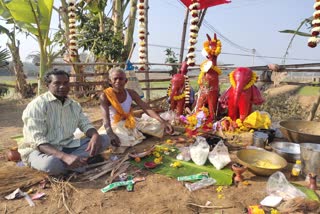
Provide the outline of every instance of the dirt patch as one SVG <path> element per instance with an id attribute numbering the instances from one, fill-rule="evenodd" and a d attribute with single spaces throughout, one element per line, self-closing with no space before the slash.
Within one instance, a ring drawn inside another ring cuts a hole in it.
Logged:
<path id="1" fill-rule="evenodd" d="M 244 174 L 245 179 L 249 182 L 248 185 L 241 184 L 236 186 L 223 187 L 222 191 L 218 193 L 215 186 L 213 186 L 193 192 L 189 192 L 182 183 L 162 175 L 153 174 L 148 171 L 130 167 L 130 173 L 136 176 L 146 176 L 146 181 L 135 183 L 133 192 L 127 192 L 123 187 L 103 194 L 100 189 L 106 185 L 105 181 L 107 177 L 103 177 L 95 181 L 79 183 L 71 183 L 72 187 L 68 185 L 64 188 L 63 193 L 66 197 L 62 197 L 62 188 L 59 189 L 57 182 L 49 188 L 42 190 L 37 185 L 33 187 L 41 192 L 45 192 L 47 196 L 43 200 L 35 201 L 37 207 L 29 207 L 24 199 L 9 201 L 0 198 L 0 212 L 5 213 L 116 213 L 198 213 L 202 212 L 209 213 L 222 213 L 222 211 L 215 209 L 198 208 L 194 206 L 190 206 L 190 203 L 204 205 L 209 201 L 216 206 L 232 207 L 233 208 L 223 209 L 223 213 L 243 213 L 244 209 L 250 205 L 257 205 L 266 195 L 266 185 L 267 177 L 256 176 L 247 170 Z M 16 144 L 10 137 L 22 133 L 22 123 L 21 118 L 22 112 L 29 100 L 22 101 L 14 100 L 0 100 L 0 122 L 1 142 L 0 146 L 3 158 L 4 150 Z M 84 110 L 93 122 L 101 118 L 100 107 L 96 104 L 92 106 L 85 105 Z M 310 107 L 314 99 L 309 97 L 295 97 L 295 101 L 290 102 L 293 103 L 298 102 L 304 109 Z M 146 147 L 161 141 L 149 138 L 147 141 L 137 146 L 136 150 L 142 150 Z M 276 91 L 269 91 L 275 96 L 280 96 L 284 90 L 283 88 Z M 8 164 L 2 157 L 0 164 Z M 289 165 L 285 172 L 289 171 L 291 166 Z M 286 94 L 291 92 L 296 88 L 292 88 Z M 270 104 L 274 107 L 275 102 Z M 12 166 L 13 171 L 16 166 Z M 281 98 L 281 101 L 286 101 Z"/>

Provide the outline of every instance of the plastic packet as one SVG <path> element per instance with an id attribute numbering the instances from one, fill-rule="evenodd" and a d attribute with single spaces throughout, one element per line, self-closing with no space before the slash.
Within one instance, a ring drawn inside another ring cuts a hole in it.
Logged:
<path id="1" fill-rule="evenodd" d="M 162 113 L 160 113 L 160 117 L 165 120 L 167 121 L 171 124 L 173 124 L 175 121 L 177 116 L 175 112 L 171 110 L 167 111 Z"/>
<path id="2" fill-rule="evenodd" d="M 221 139 L 218 143 L 209 154 L 209 161 L 213 164 L 215 168 L 219 170 L 226 166 L 227 164 L 231 162 L 227 146 L 226 147 Z"/>
<path id="3" fill-rule="evenodd" d="M 183 148 L 179 148 L 180 153 L 176 156 L 176 159 L 184 161 L 190 161 L 191 159 L 190 152 L 190 148 L 188 147 L 181 147 Z"/>
<path id="4" fill-rule="evenodd" d="M 129 180 L 127 181 L 121 181 L 112 183 L 101 189 L 101 192 L 105 193 L 106 192 L 110 190 L 118 187 L 123 186 L 133 185 L 135 182 L 133 180 Z"/>
<path id="5" fill-rule="evenodd" d="M 208 172 L 203 172 L 198 174 L 186 176 L 181 176 L 176 179 L 179 181 L 187 181 L 200 180 L 204 178 L 208 178 Z"/>
<path id="6" fill-rule="evenodd" d="M 207 159 L 209 152 L 210 147 L 205 138 L 197 135 L 195 143 L 190 146 L 190 155 L 193 162 L 198 165 L 204 165 Z"/>
<path id="7" fill-rule="evenodd" d="M 288 181 L 285 176 L 282 172 L 278 171 L 279 172 L 276 172 L 270 176 L 267 182 L 266 190 L 268 194 L 269 195 L 273 195 L 282 197 L 285 200 L 294 199 L 292 198 L 301 197 L 306 197 L 306 195 L 301 191 L 288 182 Z"/>
<path id="8" fill-rule="evenodd" d="M 216 183 L 216 180 L 212 178 L 208 177 L 207 179 L 206 177 L 201 180 L 194 183 L 186 183 L 185 185 L 188 190 L 192 192 L 193 191 L 200 189 L 201 189 L 208 186 L 213 185 Z"/>

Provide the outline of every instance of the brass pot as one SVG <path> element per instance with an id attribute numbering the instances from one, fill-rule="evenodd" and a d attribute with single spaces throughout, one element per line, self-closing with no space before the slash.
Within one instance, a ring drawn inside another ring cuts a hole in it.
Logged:
<path id="1" fill-rule="evenodd" d="M 279 125 L 280 125 L 280 130 L 281 132 L 289 141 L 297 143 L 302 143 L 306 142 L 320 144 L 320 122 L 312 121 L 292 120 L 288 120 L 290 121 L 281 121 Z"/>
<path id="2" fill-rule="evenodd" d="M 272 174 L 277 171 L 280 171 L 287 166 L 287 161 L 276 153 L 266 151 L 266 150 L 249 149 L 245 149 L 237 152 L 236 157 L 237 155 L 237 162 L 245 166 L 252 172 L 257 175 L 266 176 L 268 176 Z M 262 165 L 257 163 L 269 163 Z"/>

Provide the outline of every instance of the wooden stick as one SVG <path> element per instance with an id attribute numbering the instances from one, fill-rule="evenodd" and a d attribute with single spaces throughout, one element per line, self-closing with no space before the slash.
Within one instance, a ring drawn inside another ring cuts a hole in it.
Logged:
<path id="1" fill-rule="evenodd" d="M 215 209 L 225 209 L 234 208 L 234 206 L 214 206 L 216 205 L 210 206 L 200 205 L 193 203 L 188 203 L 188 205 L 194 206 L 202 208 Z"/>
<path id="2" fill-rule="evenodd" d="M 110 161 L 105 161 L 101 162 L 92 164 L 90 164 L 84 167 L 87 169 L 99 166 L 103 165 L 109 162 Z"/>
<path id="3" fill-rule="evenodd" d="M 309 115 L 307 119 L 308 121 L 312 121 L 314 118 L 316 114 L 317 109 L 319 108 L 320 100 L 320 95 L 319 95 L 316 101 L 315 102 L 314 104 L 313 102 L 312 108 Z"/>

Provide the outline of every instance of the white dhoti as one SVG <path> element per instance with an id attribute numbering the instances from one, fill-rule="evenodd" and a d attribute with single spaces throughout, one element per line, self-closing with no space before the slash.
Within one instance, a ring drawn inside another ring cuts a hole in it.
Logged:
<path id="1" fill-rule="evenodd" d="M 113 124 L 111 126 L 113 131 L 119 138 L 121 143 L 121 147 L 128 147 L 133 146 L 142 142 L 145 137 L 142 133 L 143 133 L 160 138 L 162 138 L 164 134 L 164 127 L 160 122 L 153 118 L 152 118 L 145 114 L 143 114 L 141 118 L 135 118 L 136 122 L 136 127 L 131 129 L 132 128 L 126 128 L 125 125 L 125 120 L 117 122 L 119 123 Z M 103 126 L 97 131 L 101 134 L 105 134 L 106 132 L 105 128 Z"/>

